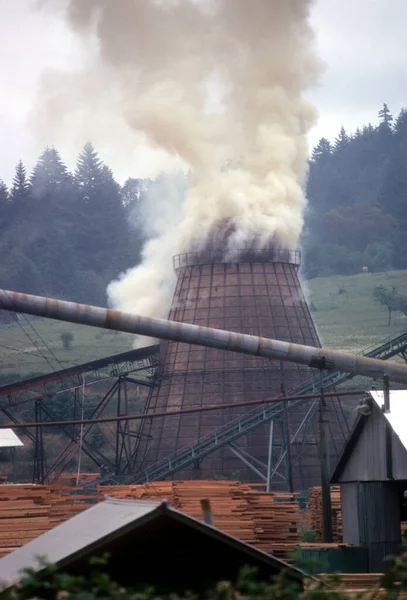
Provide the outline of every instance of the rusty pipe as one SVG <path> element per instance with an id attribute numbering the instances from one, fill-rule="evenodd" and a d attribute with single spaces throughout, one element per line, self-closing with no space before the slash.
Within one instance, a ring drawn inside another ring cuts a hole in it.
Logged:
<path id="1" fill-rule="evenodd" d="M 407 383 L 407 366 L 390 361 L 384 361 L 323 348 L 318 348 L 255 336 L 155 318 L 145 317 L 119 311 L 4 290 L 0 290 L 0 309 L 23 313 L 74 323 L 180 342 L 208 347 L 307 365 L 314 368 L 338 371 L 380 379 L 387 375 L 392 382 Z"/>

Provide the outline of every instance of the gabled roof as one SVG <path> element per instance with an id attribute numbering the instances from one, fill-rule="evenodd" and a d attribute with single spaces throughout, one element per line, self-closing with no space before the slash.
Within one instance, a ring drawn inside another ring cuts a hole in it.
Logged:
<path id="1" fill-rule="evenodd" d="M 108 498 L 103 501 L 82 512 L 11 553 L 0 560 L 0 581 L 14 582 L 19 578 L 22 569 L 29 567 L 40 570 L 36 556 L 46 556 L 60 568 L 64 568 L 77 559 L 82 558 L 102 550 L 110 542 L 119 540 L 121 536 L 135 531 L 148 522 L 158 518 L 163 515 L 190 527 L 196 531 L 224 543 L 226 552 L 228 547 L 246 554 L 245 561 L 263 565 L 276 572 L 288 568 L 291 576 L 301 580 L 304 574 L 299 570 L 276 558 L 266 554 L 210 526 L 184 514 L 169 506 L 166 501 L 139 501 Z"/>
<path id="2" fill-rule="evenodd" d="M 390 411 L 385 413 L 384 410 L 384 393 L 381 391 L 373 390 L 368 392 L 372 409 L 376 414 L 380 414 L 389 424 L 393 432 L 398 438 L 407 451 L 407 390 L 390 390 Z M 359 413 L 340 455 L 331 476 L 331 484 L 339 483 L 342 474 L 368 420 L 370 415 L 367 415 Z"/>
<path id="3" fill-rule="evenodd" d="M 0 448 L 9 448 L 23 446 L 23 442 L 19 438 L 12 429 L 0 429 Z"/>

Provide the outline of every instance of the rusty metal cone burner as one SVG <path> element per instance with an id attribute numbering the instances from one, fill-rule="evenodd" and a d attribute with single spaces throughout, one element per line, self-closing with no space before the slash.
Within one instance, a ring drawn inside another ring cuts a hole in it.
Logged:
<path id="1" fill-rule="evenodd" d="M 250 250 L 240 253 L 239 259 L 225 261 L 220 253 L 209 251 L 174 256 L 174 265 L 177 275 L 177 283 L 169 316 L 171 320 L 319 347 L 320 341 L 302 289 L 298 274 L 300 259 L 300 252 L 274 249 L 260 255 Z M 150 410 L 165 410 L 261 399 L 291 391 L 317 374 L 310 367 L 215 349 L 200 347 L 178 342 L 161 342 L 162 371 L 159 385 L 153 393 Z M 146 467 L 209 435 L 245 413 L 244 408 L 222 410 L 217 413 L 167 417 L 151 424 L 148 442 L 143 443 Z M 300 424 L 304 422 L 302 433 L 297 436 L 289 451 L 292 476 L 292 487 L 299 491 L 320 483 L 320 466 L 313 422 L 305 422 L 313 400 L 296 408 L 288 407 L 284 418 L 274 428 L 273 451 L 278 454 L 288 437 L 292 439 Z M 194 471 L 176 473 L 173 479 L 194 478 L 198 479 L 227 478 L 250 482 L 261 481 L 227 446 L 210 455 L 196 465 Z M 270 424 L 259 427 L 236 441 L 236 446 L 254 465 L 268 462 Z M 331 455 L 334 460 L 344 440 L 346 430 L 343 413 L 336 399 L 330 405 Z M 287 489 L 287 481 L 273 484 L 275 489 Z"/>

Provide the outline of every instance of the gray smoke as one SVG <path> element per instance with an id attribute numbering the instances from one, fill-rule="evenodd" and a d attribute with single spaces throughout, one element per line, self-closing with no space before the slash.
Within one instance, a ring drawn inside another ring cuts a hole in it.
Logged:
<path id="1" fill-rule="evenodd" d="M 144 250 L 142 264 L 122 275 L 107 288 L 110 301 L 117 308 L 137 313 L 162 316 L 167 313 L 174 280 L 171 267 L 171 255 L 194 249 L 204 249 L 219 223 L 227 223 L 230 234 L 225 241 L 225 254 L 236 257 L 240 249 L 250 246 L 260 251 L 271 246 L 294 248 L 302 228 L 306 201 L 303 191 L 307 157 L 306 134 L 315 121 L 315 110 L 303 97 L 304 92 L 316 83 L 320 69 L 309 24 L 311 0 L 119 0 L 70 0 L 67 16 L 70 25 L 92 49 L 93 58 L 80 75 L 83 84 L 79 93 L 68 79 L 65 86 L 59 73 L 57 97 L 53 92 L 51 114 L 55 123 L 59 115 L 58 96 L 63 99 L 61 111 L 79 110 L 91 119 L 93 111 L 116 111 L 132 131 L 143 134 L 151 146 L 177 159 L 189 176 L 189 188 L 172 213 L 171 224 L 157 215 L 160 225 Z M 49 105 L 49 91 L 43 97 L 45 111 Z M 106 89 L 105 98 L 93 96 Z"/>

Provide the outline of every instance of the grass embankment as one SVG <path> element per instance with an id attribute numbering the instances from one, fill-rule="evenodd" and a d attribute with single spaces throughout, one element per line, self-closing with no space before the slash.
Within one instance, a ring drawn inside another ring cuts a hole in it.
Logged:
<path id="1" fill-rule="evenodd" d="M 310 303 L 314 308 L 312 312 L 323 344 L 336 349 L 353 352 L 360 352 L 370 345 L 376 345 L 386 337 L 395 335 L 407 327 L 406 318 L 400 313 L 394 313 L 391 326 L 387 326 L 387 314 L 386 309 L 374 303 L 372 292 L 375 287 L 382 284 L 389 287 L 394 285 L 401 291 L 407 294 L 407 270 L 384 273 L 317 278 L 303 284 Z M 23 319 L 20 326 L 17 324 L 0 326 L 0 384 L 17 379 L 25 378 L 37 373 L 44 373 L 125 351 L 130 349 L 134 337 L 130 335 L 44 319 L 33 319 L 28 317 L 28 323 Z M 71 350 L 64 349 L 61 335 L 68 332 L 73 334 Z M 34 333 L 29 324 L 33 326 L 45 343 Z"/>
<path id="2" fill-rule="evenodd" d="M 353 276 L 337 276 L 326 278 L 317 278 L 307 282 L 305 286 L 311 306 L 316 308 L 312 313 L 320 335 L 322 344 L 335 349 L 356 353 L 364 351 L 367 347 L 376 345 L 389 336 L 394 336 L 407 328 L 407 320 L 400 312 L 394 312 L 391 325 L 387 325 L 388 317 L 386 308 L 377 305 L 373 298 L 373 290 L 376 286 L 383 285 L 389 288 L 394 286 L 402 293 L 407 295 L 407 271 L 391 271 L 393 272 L 371 274 L 364 273 Z"/>

